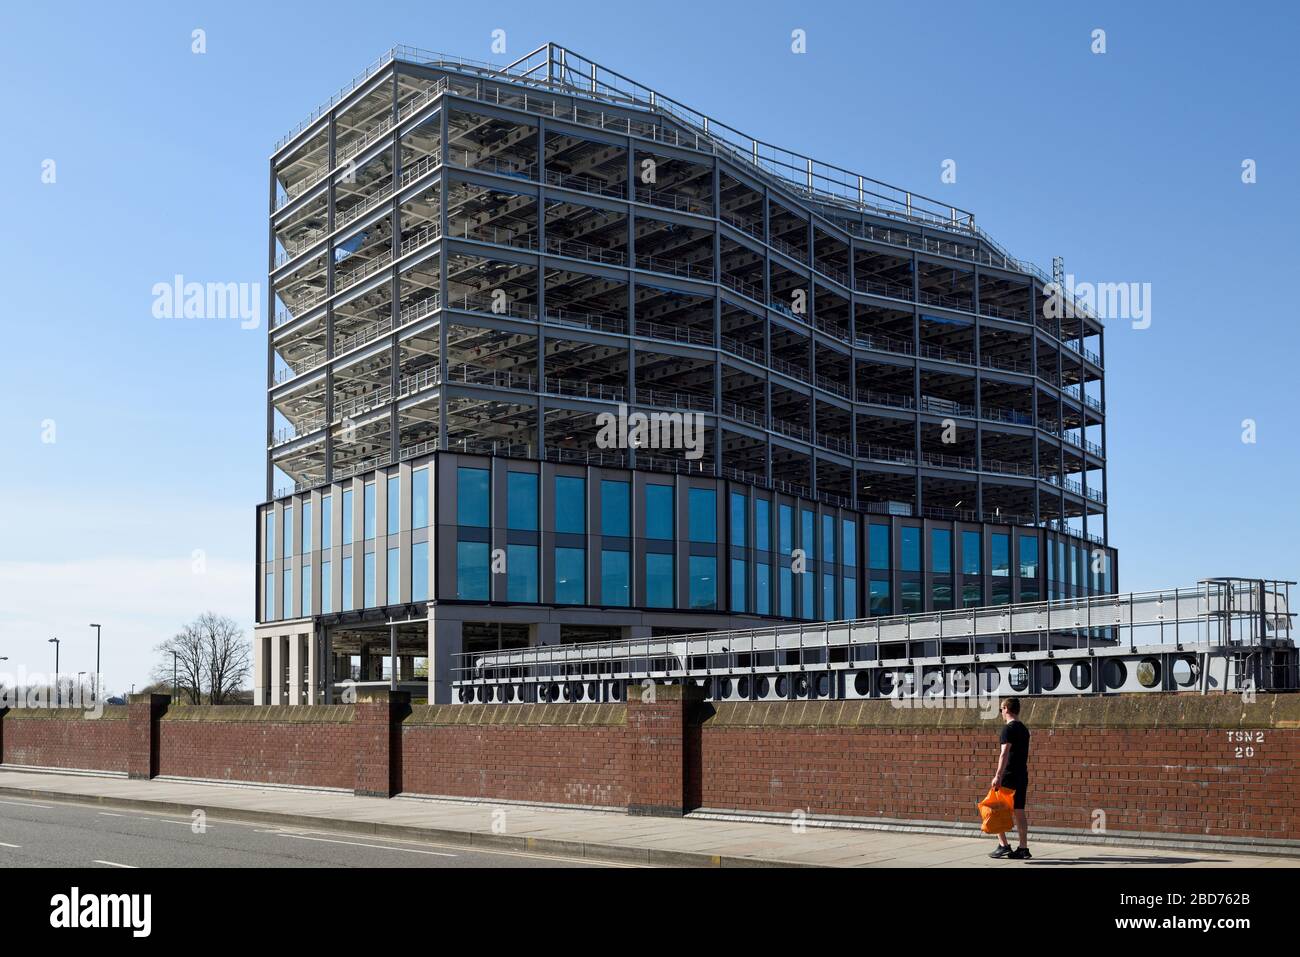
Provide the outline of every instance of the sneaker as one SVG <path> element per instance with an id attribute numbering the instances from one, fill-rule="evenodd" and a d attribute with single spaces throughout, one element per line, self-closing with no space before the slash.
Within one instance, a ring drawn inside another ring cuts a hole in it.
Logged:
<path id="1" fill-rule="evenodd" d="M 1010 852 L 1007 856 L 1011 859 L 1018 860 L 1028 860 L 1032 858 L 1032 855 L 1027 847 L 1020 847 L 1015 850 Z"/>
<path id="2" fill-rule="evenodd" d="M 1005 845 L 999 844 L 996 850 L 988 855 L 990 858 L 997 859 L 1001 859 L 1010 857 L 1014 855 L 1014 853 L 1009 845 Z"/>

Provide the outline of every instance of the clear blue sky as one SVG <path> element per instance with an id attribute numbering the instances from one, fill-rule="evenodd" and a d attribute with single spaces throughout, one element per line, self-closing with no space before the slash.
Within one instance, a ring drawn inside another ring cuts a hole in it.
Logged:
<path id="1" fill-rule="evenodd" d="M 1107 335 L 1111 528 L 1125 588 L 1155 587 L 1222 573 L 1297 577 L 1297 308 L 1289 289 L 1297 266 L 1297 14 L 1293 3 L 827 3 L 480 3 L 6 4 L 0 16 L 0 65 L 7 94 L 1 251 L 4 347 L 0 352 L 0 654 L 32 670 L 52 667 L 48 636 L 62 637 L 64 671 L 93 669 L 92 619 L 105 624 L 105 672 L 111 689 L 145 683 L 155 644 L 206 607 L 234 616 L 252 633 L 254 509 L 263 492 L 265 327 L 244 331 L 236 321 L 153 319 L 151 287 L 178 274 L 197 281 L 265 284 L 267 159 L 275 141 L 395 42 L 489 60 L 492 30 L 506 30 L 509 60 L 552 38 L 756 136 L 965 207 L 1012 253 L 1047 266 L 1056 254 L 1080 280 L 1151 283 L 1152 327 L 1112 322 Z M 957 160 L 957 184 L 939 183 L 943 160 Z M 807 31 L 807 54 L 789 52 L 793 29 Z M 1258 183 L 1241 183 L 1241 162 L 1257 161 Z M 191 53 L 193 29 L 206 30 L 207 54 Z M 1106 30 L 1107 53 L 1090 52 L 1093 29 Z M 1240 441 L 1245 418 L 1257 422 L 1257 443 Z M 44 160 L 56 161 L 54 184 L 41 183 Z"/>

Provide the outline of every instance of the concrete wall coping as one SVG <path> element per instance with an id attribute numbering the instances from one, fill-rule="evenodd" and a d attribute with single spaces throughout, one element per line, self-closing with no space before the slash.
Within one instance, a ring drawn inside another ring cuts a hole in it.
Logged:
<path id="1" fill-rule="evenodd" d="M 189 721 L 194 722 L 241 722 L 275 724 L 348 723 L 354 718 L 354 707 L 350 705 L 281 705 L 265 706 L 243 705 L 173 705 L 160 717 L 163 722 Z"/>
<path id="2" fill-rule="evenodd" d="M 548 704 L 478 704 L 456 705 L 413 705 L 403 721 L 403 727 L 426 726 L 461 726 L 470 725 L 493 726 L 617 726 L 626 724 L 626 706 L 620 703 L 585 704 L 552 703 Z"/>
<path id="3" fill-rule="evenodd" d="M 79 708 L 60 708 L 56 709 L 23 707 L 19 708 L 0 708 L 0 713 L 6 721 L 25 719 L 84 720 L 127 720 L 127 706 L 105 706 L 99 719 L 89 718 L 86 710 Z"/>
<path id="4" fill-rule="evenodd" d="M 1031 729 L 1065 729 L 1093 727 L 1123 729 L 1172 728 L 1201 729 L 1300 729 L 1300 694 L 1260 694 L 1248 705 L 1239 694 L 1202 695 L 1183 692 L 1114 696 L 1023 698 L 1021 718 Z M 993 707 L 927 707 L 917 700 L 902 708 L 894 698 L 851 701 L 770 702 L 717 702 L 708 707 L 704 720 L 706 727 L 775 727 L 984 728 L 1001 726 L 1002 720 Z"/>

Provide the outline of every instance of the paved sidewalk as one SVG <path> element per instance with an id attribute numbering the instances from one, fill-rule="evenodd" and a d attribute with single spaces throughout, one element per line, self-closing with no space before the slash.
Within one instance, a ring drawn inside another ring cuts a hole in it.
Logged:
<path id="1" fill-rule="evenodd" d="M 213 819 L 257 820 L 291 827 L 370 834 L 443 843 L 549 853 L 595 860 L 674 866 L 1019 867 L 1298 867 L 1300 858 L 1178 849 L 1095 846 L 1031 840 L 1035 858 L 1026 864 L 987 859 L 993 839 L 930 833 L 808 827 L 799 833 L 787 824 L 689 818 L 679 819 L 632 817 L 623 813 L 409 797 L 388 800 L 358 797 L 349 793 L 166 780 L 134 781 L 119 777 L 0 769 L 0 799 L 67 801 L 183 813 L 202 807 Z"/>

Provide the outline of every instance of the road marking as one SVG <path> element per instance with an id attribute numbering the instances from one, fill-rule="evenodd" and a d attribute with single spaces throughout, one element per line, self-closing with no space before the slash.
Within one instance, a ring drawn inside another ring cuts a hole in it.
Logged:
<path id="1" fill-rule="evenodd" d="M 13 844 L 4 842 L 0 842 L 0 846 L 9 848 L 20 849 L 22 845 Z"/>
<path id="2" fill-rule="evenodd" d="M 4 800 L 0 800 L 0 803 L 12 805 L 50 809 L 52 806 L 28 802 Z"/>
<path id="3" fill-rule="evenodd" d="M 102 816 L 107 816 L 111 817 L 122 818 L 127 817 L 127 815 L 107 812 L 97 812 Z"/>
<path id="4" fill-rule="evenodd" d="M 476 846 L 471 846 L 467 849 L 472 853 L 491 855 L 499 855 L 533 859 L 542 858 L 549 860 L 577 863 L 592 867 L 637 868 L 649 866 L 630 862 L 604 861 L 597 859 L 575 857 L 538 850 L 534 851 L 516 851 Z M 257 829 L 257 833 L 270 834 L 279 834 L 287 836 L 299 836 L 297 832 L 275 829 Z M 393 838 L 380 838 L 400 843 L 415 843 L 427 845 L 434 842 L 419 841 L 411 839 Z M 448 846 L 435 843 L 434 846 Z M 454 857 L 458 855 L 448 855 Z"/>
<path id="5" fill-rule="evenodd" d="M 105 860 L 96 859 L 91 862 L 108 866 L 131 869 L 138 869 L 134 866 Z"/>
<path id="6" fill-rule="evenodd" d="M 451 858 L 459 856 L 455 854 L 411 848 L 396 847 L 389 845 L 384 845 L 315 837 L 284 832 L 273 832 L 280 836 L 304 840 L 347 845 L 402 852 L 421 854 Z"/>

